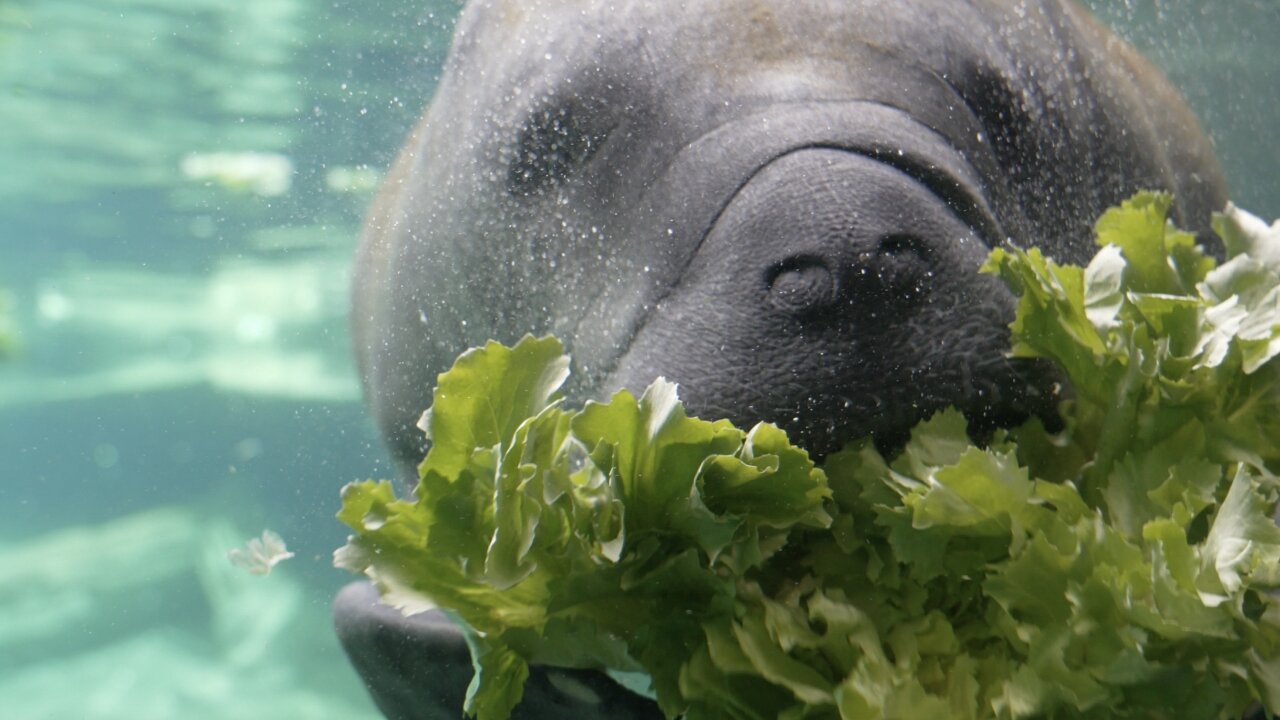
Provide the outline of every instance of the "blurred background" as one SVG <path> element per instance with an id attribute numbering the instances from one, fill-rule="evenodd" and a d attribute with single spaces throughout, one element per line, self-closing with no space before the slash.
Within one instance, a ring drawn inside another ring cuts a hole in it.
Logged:
<path id="1" fill-rule="evenodd" d="M 386 460 L 361 405 L 346 333 L 348 267 L 361 217 L 380 177 L 433 90 L 461 0 L 0 0 L 0 709 L 5 719 L 374 718 L 376 713 L 337 647 L 327 616 L 332 593 L 351 578 L 331 568 L 331 553 L 346 537 L 334 514 L 344 482 L 389 474 Z M 1275 0 L 1094 1 L 1098 15 L 1162 66 L 1196 109 L 1218 148 L 1238 204 L 1269 220 L 1280 215 L 1280 144 L 1273 139 L 1280 112 L 1280 7 Z M 225 553 L 269 528 L 280 534 L 297 555 L 263 578 L 232 568 Z"/>

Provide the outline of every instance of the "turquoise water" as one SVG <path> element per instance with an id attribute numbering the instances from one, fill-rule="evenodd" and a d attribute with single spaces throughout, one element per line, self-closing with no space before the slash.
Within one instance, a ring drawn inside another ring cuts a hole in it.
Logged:
<path id="1" fill-rule="evenodd" d="M 0 368 L 0 718 L 376 718 L 331 634 L 328 600 L 347 577 L 330 567 L 330 554 L 346 535 L 333 517 L 342 483 L 387 472 L 386 461 L 363 410 L 347 346 L 345 315 L 349 256 L 372 186 L 431 92 L 459 3 L 341 0 L 0 0 L 0 286 L 16 347 Z M 1273 138 L 1280 107 L 1280 9 L 1273 0 L 1252 2 L 1096 3 L 1099 13 L 1164 67 L 1204 120 L 1228 171 L 1237 203 L 1269 219 L 1280 215 L 1280 145 Z M 232 568 L 225 553 L 268 528 L 280 533 L 296 556 L 263 578 Z"/>

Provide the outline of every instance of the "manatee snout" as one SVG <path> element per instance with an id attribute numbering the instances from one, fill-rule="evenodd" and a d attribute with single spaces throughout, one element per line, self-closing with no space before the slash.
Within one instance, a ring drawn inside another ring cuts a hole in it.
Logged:
<path id="1" fill-rule="evenodd" d="M 719 216 L 707 239 L 709 245 L 755 249 L 760 262 L 754 279 L 761 304 L 797 320 L 835 312 L 874 317 L 902 318 L 947 284 L 939 277 L 948 272 L 974 268 L 985 252 L 987 241 L 960 220 L 946 203 L 903 172 L 855 152 L 833 148 L 808 148 L 789 153 L 770 163 L 748 181 Z"/>
<path id="2" fill-rule="evenodd" d="M 912 164 L 886 162 L 908 156 L 827 142 L 804 143 L 780 153 L 746 177 L 714 219 L 678 283 L 649 311 L 605 386 L 640 392 L 656 376 L 675 381 L 690 413 L 709 418 L 726 417 L 745 427 L 760 421 L 775 422 L 816 455 L 824 455 L 852 438 L 870 435 L 886 445 L 902 440 L 912 425 L 945 406 L 959 405 L 981 430 L 1051 411 L 1056 378 L 1040 366 L 1005 359 L 1014 298 L 998 282 L 977 272 L 993 243 L 999 241 L 997 223 L 978 201 L 956 202 L 977 196 L 976 188 L 966 187 L 953 157 L 933 162 L 917 151 Z M 930 167 L 931 177 L 913 170 Z M 946 197 L 937 186 L 952 188 Z"/>

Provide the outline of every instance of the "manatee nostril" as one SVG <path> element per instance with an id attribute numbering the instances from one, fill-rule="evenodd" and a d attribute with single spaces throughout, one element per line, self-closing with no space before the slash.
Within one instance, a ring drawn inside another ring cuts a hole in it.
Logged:
<path id="1" fill-rule="evenodd" d="M 855 293 L 859 296 L 875 298 L 881 301 L 900 301 L 907 305 L 917 302 L 926 292 L 932 281 L 934 270 L 934 261 L 927 242 L 915 235 L 903 234 L 894 234 L 882 237 L 874 251 L 867 251 L 860 255 L 857 269 L 852 280 L 857 286 Z"/>
<path id="2" fill-rule="evenodd" d="M 829 307 L 835 303 L 837 292 L 835 279 L 830 269 L 822 259 L 810 256 L 796 256 L 785 260 L 773 266 L 766 275 L 766 281 L 769 291 L 770 302 L 778 309 L 791 314 L 807 314 Z"/>

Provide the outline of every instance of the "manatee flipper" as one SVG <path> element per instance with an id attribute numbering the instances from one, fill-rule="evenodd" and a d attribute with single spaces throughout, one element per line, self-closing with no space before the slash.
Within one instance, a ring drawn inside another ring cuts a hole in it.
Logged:
<path id="1" fill-rule="evenodd" d="M 441 613 L 434 611 L 406 617 L 393 608 L 379 603 L 377 591 L 367 582 L 356 582 L 345 587 L 333 601 L 333 616 L 339 639 L 379 709 L 390 720 L 454 720 L 461 718 L 465 692 L 473 674 L 469 650 L 461 631 Z M 522 702 L 511 716 L 513 720 L 550 720 L 571 717 L 578 720 L 660 720 L 663 716 L 654 702 L 622 688 L 602 672 L 534 666 L 531 671 Z"/>

